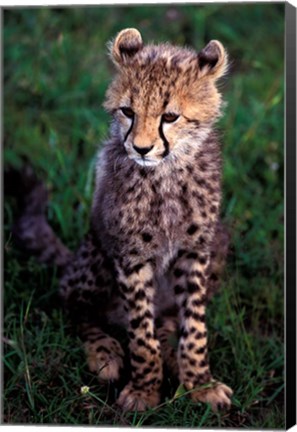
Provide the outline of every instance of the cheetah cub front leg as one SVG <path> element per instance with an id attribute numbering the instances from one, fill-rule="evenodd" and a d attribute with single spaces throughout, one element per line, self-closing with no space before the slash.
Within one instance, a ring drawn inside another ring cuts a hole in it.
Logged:
<path id="1" fill-rule="evenodd" d="M 207 329 L 205 320 L 206 298 L 206 272 L 209 262 L 209 257 L 205 254 L 201 254 L 194 252 L 189 252 L 184 254 L 176 264 L 173 272 L 175 279 L 174 289 L 180 312 L 181 335 L 178 350 L 179 379 L 186 389 L 190 390 L 201 387 L 201 389 L 191 391 L 191 396 L 193 400 L 209 403 L 214 411 L 230 407 L 231 403 L 232 390 L 226 385 L 214 380 L 211 375 L 208 361 L 207 348 Z"/>
<path id="2" fill-rule="evenodd" d="M 144 264 L 141 263 L 128 267 L 117 266 L 119 287 L 125 300 L 129 324 L 129 333 L 130 341 L 129 345 L 132 376 L 131 380 L 122 391 L 117 402 L 122 409 L 126 411 L 143 411 L 150 407 L 154 407 L 159 403 L 160 397 L 159 391 L 162 379 L 162 364 L 160 346 L 154 327 L 154 312 L 153 307 L 154 285 L 153 270 L 150 264 Z"/>

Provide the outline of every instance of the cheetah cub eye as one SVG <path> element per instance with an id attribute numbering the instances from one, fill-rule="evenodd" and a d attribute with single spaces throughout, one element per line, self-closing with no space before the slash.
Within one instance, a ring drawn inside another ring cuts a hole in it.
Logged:
<path id="1" fill-rule="evenodd" d="M 121 107 L 120 109 L 125 116 L 131 119 L 135 118 L 134 117 L 134 113 L 133 110 L 129 107 Z"/>
<path id="2" fill-rule="evenodd" d="M 180 115 L 173 113 L 166 113 L 162 115 L 162 122 L 169 123 L 173 123 L 177 121 L 179 119 Z"/>

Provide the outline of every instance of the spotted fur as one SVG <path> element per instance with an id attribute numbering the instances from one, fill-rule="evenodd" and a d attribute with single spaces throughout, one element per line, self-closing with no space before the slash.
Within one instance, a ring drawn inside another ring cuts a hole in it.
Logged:
<path id="1" fill-rule="evenodd" d="M 211 292 L 217 287 L 219 274 L 227 252 L 228 236 L 219 219 L 221 196 L 221 160 L 219 140 L 212 126 L 221 113 L 222 99 L 215 82 L 225 73 L 227 66 L 227 54 L 219 41 L 212 41 L 200 52 L 165 44 L 144 46 L 140 33 L 135 29 L 126 29 L 119 33 L 110 46 L 111 57 L 117 68 L 116 75 L 107 92 L 105 107 L 112 117 L 110 136 L 98 158 L 95 190 L 91 218 L 91 229 L 79 249 L 66 267 L 60 285 L 60 293 L 72 318 L 77 324 L 84 343 L 89 366 L 103 380 L 117 379 L 123 366 L 123 351 L 118 341 L 108 336 L 108 324 L 120 324 L 128 330 L 131 373 L 131 379 L 119 396 L 118 403 L 124 410 L 142 410 L 159 404 L 164 360 L 195 400 L 210 403 L 213 409 L 230 406 L 231 388 L 213 379 L 209 366 L 207 345 L 206 304 Z M 170 336 L 179 336 L 177 351 L 170 342 Z M 155 324 L 159 317 L 162 323 L 160 327 Z"/>

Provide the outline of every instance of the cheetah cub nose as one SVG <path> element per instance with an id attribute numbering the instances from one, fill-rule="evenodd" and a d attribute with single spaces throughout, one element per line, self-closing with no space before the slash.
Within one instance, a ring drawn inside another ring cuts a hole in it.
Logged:
<path id="1" fill-rule="evenodd" d="M 150 152 L 152 150 L 153 146 L 153 145 L 149 147 L 138 147 L 134 145 L 133 146 L 133 147 L 139 154 L 143 156 Z"/>

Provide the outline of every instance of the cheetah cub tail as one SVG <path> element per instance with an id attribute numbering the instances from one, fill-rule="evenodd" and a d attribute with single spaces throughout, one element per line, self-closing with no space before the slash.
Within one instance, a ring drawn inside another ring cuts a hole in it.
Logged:
<path id="1" fill-rule="evenodd" d="M 56 235 L 48 223 L 46 216 L 46 209 L 48 201 L 48 192 L 42 181 L 37 177 L 29 163 L 25 162 L 23 166 L 19 171 L 13 168 L 7 169 L 4 176 L 4 190 L 6 195 L 10 195 L 16 197 L 17 213 L 15 221 L 12 227 L 12 236 L 16 244 L 27 253 L 35 256 L 39 262 L 49 265 L 55 265 L 60 268 L 65 266 L 71 258 L 72 254 Z"/>

